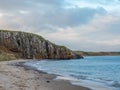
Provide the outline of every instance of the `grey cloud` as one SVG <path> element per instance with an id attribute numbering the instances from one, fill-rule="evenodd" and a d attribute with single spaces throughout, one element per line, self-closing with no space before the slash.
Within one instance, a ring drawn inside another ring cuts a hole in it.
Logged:
<path id="1" fill-rule="evenodd" d="M 20 1 L 16 0 L 0 0 L 0 9 L 5 10 L 11 10 L 20 9 L 25 7 L 28 6 L 26 2 L 24 1 L 26 0 L 18 0 Z"/>
<path id="2" fill-rule="evenodd" d="M 89 8 L 81 8 L 75 7 L 77 8 L 71 8 L 67 9 L 62 7 L 63 1 L 64 0 L 51 0 L 53 1 L 47 0 L 18 0 L 20 1 L 14 0 L 3 0 L 5 1 L 0 0 L 0 5 L 1 9 L 0 10 L 6 11 L 4 12 L 12 15 L 14 16 L 7 16 L 5 17 L 10 19 L 8 20 L 11 21 L 10 25 L 9 23 L 9 28 L 11 23 L 11 28 L 13 25 L 14 24 L 22 28 L 19 29 L 28 28 L 26 27 L 36 30 L 47 30 L 47 28 L 51 30 L 52 28 L 53 30 L 53 26 L 56 27 L 71 27 L 87 23 L 88 22 L 97 14 L 99 14 L 101 15 L 106 13 L 107 12 L 103 9 L 105 8 L 95 8 L 97 9 Z M 20 13 L 20 9 L 21 10 L 25 11 L 24 10 L 29 12 L 28 14 Z M 15 21 L 17 22 L 13 23 Z M 7 21 L 6 23 L 8 23 Z M 33 5 L 35 6 L 32 6 Z"/>
<path id="3" fill-rule="evenodd" d="M 44 14 L 41 14 L 37 12 L 32 12 L 30 16 L 31 17 L 33 18 L 25 18 L 29 20 L 25 20 L 30 22 L 26 22 L 28 23 L 33 22 L 33 24 L 38 25 L 43 27 L 44 25 L 47 26 L 63 27 L 67 27 L 70 26 L 70 27 L 79 25 L 84 24 L 88 22 L 97 14 L 105 14 L 106 11 L 104 9 L 100 8 L 95 9 L 89 8 L 76 8 L 72 9 L 57 9 L 50 11 L 44 11 Z M 35 22 L 37 23 L 34 23 Z"/>
<path id="4" fill-rule="evenodd" d="M 47 7 L 48 6 L 60 6 L 58 7 L 62 6 L 62 5 L 64 1 L 65 0 L 0 0 L 0 9 L 7 10 L 12 10 L 25 9 L 30 9 L 38 6 L 42 6 L 46 5 L 46 9 Z"/>
<path id="5" fill-rule="evenodd" d="M 46 4 L 57 5 L 61 5 L 66 1 L 64 0 L 35 0 L 32 2 L 36 2 Z M 28 0 L 31 1 L 33 0 Z"/>

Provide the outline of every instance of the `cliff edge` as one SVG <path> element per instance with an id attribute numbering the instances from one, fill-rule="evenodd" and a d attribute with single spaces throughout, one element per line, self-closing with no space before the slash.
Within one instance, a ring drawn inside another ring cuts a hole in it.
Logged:
<path id="1" fill-rule="evenodd" d="M 46 40 L 42 37 L 38 35 L 32 33 L 28 33 L 24 32 L 14 31 L 0 30 L 0 50 L 6 53 L 9 53 L 15 55 L 15 57 L 19 58 L 28 59 L 72 59 L 83 58 L 82 56 L 78 54 L 63 46 L 56 45 L 47 40 Z"/>

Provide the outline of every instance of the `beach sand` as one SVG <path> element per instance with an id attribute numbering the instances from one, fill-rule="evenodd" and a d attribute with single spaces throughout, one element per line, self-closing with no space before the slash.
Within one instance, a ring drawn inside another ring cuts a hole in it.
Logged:
<path id="1" fill-rule="evenodd" d="M 55 80 L 53 79 L 57 76 L 55 75 L 49 74 L 42 72 L 38 72 L 38 71 L 31 68 L 23 67 L 19 63 L 25 62 L 25 60 L 15 60 L 13 61 L 1 61 L 0 64 L 0 90 L 89 90 L 89 89 L 84 87 L 72 85 L 69 81 L 61 80 Z"/>

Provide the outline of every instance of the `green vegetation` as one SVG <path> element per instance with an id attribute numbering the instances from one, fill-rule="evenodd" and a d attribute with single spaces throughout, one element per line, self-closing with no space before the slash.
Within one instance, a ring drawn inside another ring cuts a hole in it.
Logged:
<path id="1" fill-rule="evenodd" d="M 73 51 L 81 55 L 86 56 L 120 56 L 120 52 L 90 52 L 78 51 Z"/>
<path id="2" fill-rule="evenodd" d="M 43 40 L 45 39 L 41 36 L 37 34 L 32 33 L 28 33 L 26 34 L 31 34 L 32 36 L 36 36 L 37 37 L 41 40 Z"/>
<path id="3" fill-rule="evenodd" d="M 7 53 L 0 50 L 0 61 L 6 61 L 11 60 L 15 60 L 16 58 L 14 54 Z"/>

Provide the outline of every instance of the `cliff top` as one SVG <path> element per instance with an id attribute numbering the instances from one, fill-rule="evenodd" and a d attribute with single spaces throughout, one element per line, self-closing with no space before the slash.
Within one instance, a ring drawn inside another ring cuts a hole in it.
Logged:
<path id="1" fill-rule="evenodd" d="M 67 48 L 68 49 L 66 46 L 58 45 L 54 44 L 56 43 L 51 42 L 48 40 L 47 40 L 40 35 L 33 33 L 21 31 L 8 30 L 0 30 L 0 32 L 4 32 L 17 33 L 21 34 L 22 33 L 27 34 L 38 37 L 39 39 L 48 41 L 50 43 L 56 46 L 63 48 Z"/>

